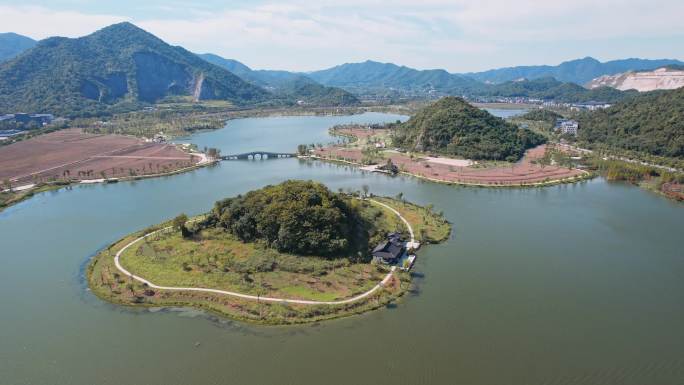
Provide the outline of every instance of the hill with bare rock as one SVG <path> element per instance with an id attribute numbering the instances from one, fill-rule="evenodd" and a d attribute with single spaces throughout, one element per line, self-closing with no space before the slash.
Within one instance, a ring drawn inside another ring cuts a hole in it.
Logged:
<path id="1" fill-rule="evenodd" d="M 632 89 L 643 92 L 658 90 L 669 90 L 684 87 L 684 68 L 680 67 L 663 67 L 653 71 L 637 72 L 627 72 L 614 75 L 607 75 L 596 78 L 587 84 L 587 88 L 592 89 L 603 87 L 609 87 L 624 91 Z"/>
<path id="2" fill-rule="evenodd" d="M 121 23 L 107 27 L 87 36 L 75 39 L 55 37 L 40 41 L 36 46 L 17 57 L 0 65 L 0 111 L 38 111 L 70 116 L 91 116 L 115 111 L 139 108 L 139 104 L 152 103 L 170 96 L 185 97 L 195 100 L 223 100 L 239 105 L 259 103 L 271 97 L 266 91 L 245 81 L 228 71 L 205 61 L 183 48 L 169 45 L 155 36 L 129 23 Z"/>

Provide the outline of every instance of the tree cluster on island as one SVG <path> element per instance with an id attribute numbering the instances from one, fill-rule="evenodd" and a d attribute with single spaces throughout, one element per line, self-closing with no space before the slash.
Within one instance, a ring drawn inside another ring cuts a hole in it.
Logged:
<path id="1" fill-rule="evenodd" d="M 192 238 L 193 234 L 209 228 L 220 228 L 244 242 L 259 242 L 278 251 L 298 255 L 319 256 L 328 258 L 347 257 L 352 256 L 357 259 L 364 259 L 373 244 L 378 242 L 383 235 L 375 230 L 370 220 L 362 215 L 360 206 L 365 203 L 352 198 L 350 194 L 330 191 L 326 186 L 317 182 L 290 180 L 277 185 L 272 185 L 240 195 L 218 201 L 210 213 L 203 220 L 189 225 L 186 216 L 181 215 L 173 221 L 173 227 L 182 232 L 184 238 Z"/>

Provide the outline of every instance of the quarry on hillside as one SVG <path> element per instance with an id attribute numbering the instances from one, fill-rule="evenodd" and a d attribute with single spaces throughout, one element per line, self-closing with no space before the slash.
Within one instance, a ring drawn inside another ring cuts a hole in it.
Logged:
<path id="1" fill-rule="evenodd" d="M 629 72 L 613 75 L 607 75 L 596 78 L 587 84 L 587 88 L 592 89 L 604 86 L 615 88 L 622 91 L 634 89 L 640 92 L 644 92 L 656 90 L 661 90 L 676 89 L 684 86 L 684 70 L 678 70 L 667 68 L 660 68 L 653 71 L 639 72 Z"/>

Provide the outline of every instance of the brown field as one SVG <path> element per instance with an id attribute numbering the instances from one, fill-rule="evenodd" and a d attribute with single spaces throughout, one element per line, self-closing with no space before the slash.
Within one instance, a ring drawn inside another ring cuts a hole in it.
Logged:
<path id="1" fill-rule="evenodd" d="M 360 126 L 358 127 L 348 127 L 336 129 L 335 133 L 340 135 L 357 137 L 360 140 L 375 136 L 387 134 L 390 131 L 386 129 L 368 129 Z"/>
<path id="2" fill-rule="evenodd" d="M 199 157 L 191 155 L 169 144 L 147 143 L 137 138 L 115 135 L 103 135 L 87 134 L 78 129 L 66 129 L 19 142 L 0 148 L 0 180 L 10 179 L 14 184 L 20 184 L 60 180 L 85 180 L 155 174 L 169 172 L 196 164 L 200 161 Z"/>
<path id="3" fill-rule="evenodd" d="M 570 178 L 578 176 L 584 173 L 580 170 L 556 166 L 542 166 L 532 162 L 545 154 L 545 144 L 538 147 L 528 150 L 522 160 L 509 166 L 486 167 L 468 166 L 459 167 L 435 162 L 420 158 L 411 159 L 407 154 L 395 152 L 385 152 L 384 157 L 390 159 L 404 172 L 418 176 L 445 182 L 484 185 L 526 185 Z M 331 147 L 316 150 L 315 155 L 324 158 L 344 160 L 356 163 L 360 163 L 363 157 L 360 148 L 351 148 Z"/>

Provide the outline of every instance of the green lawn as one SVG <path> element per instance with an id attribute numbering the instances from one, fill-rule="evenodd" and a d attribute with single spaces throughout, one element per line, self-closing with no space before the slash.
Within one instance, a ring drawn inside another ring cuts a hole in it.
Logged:
<path id="1" fill-rule="evenodd" d="M 313 300 L 333 300 L 347 298 L 370 289 L 384 277 L 386 270 L 368 263 L 368 256 L 351 255 L 346 258 L 331 259 L 313 256 L 299 256 L 278 252 L 260 243 L 244 243 L 228 232 L 216 228 L 202 230 L 193 240 L 183 239 L 179 231 L 165 231 L 146 238 L 130 247 L 121 257 L 121 263 L 126 269 L 159 285 L 168 286 L 199 287 L 212 288 L 256 295 Z M 362 207 L 361 214 L 374 224 L 374 228 L 367 242 L 375 243 L 387 233 L 398 230 L 408 234 L 404 225 L 395 214 L 383 207 L 363 201 L 355 200 Z M 406 206 L 403 211 L 418 221 L 422 214 L 417 214 L 418 206 Z M 385 199 L 390 205 L 394 202 Z"/>
<path id="2" fill-rule="evenodd" d="M 423 243 L 438 243 L 447 240 L 451 231 L 451 226 L 441 214 L 434 212 L 430 206 L 426 207 L 419 206 L 408 202 L 385 197 L 375 197 L 374 199 L 380 202 L 387 204 L 397 210 L 412 226 L 417 240 Z M 395 215 L 395 221 L 401 221 Z"/>

